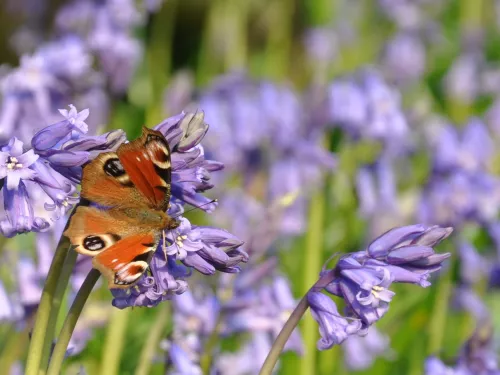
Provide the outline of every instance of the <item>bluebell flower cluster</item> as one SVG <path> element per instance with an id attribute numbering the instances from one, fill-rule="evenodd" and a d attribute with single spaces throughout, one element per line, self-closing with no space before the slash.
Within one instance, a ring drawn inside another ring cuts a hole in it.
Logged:
<path id="1" fill-rule="evenodd" d="M 351 253 L 341 257 L 334 269 L 323 270 L 318 282 L 307 295 L 312 315 L 319 325 L 321 337 L 317 345 L 319 350 L 324 350 L 340 344 L 353 335 L 365 335 L 370 327 L 380 319 L 388 310 L 395 293 L 389 289 L 392 283 L 410 283 L 424 288 L 430 286 L 429 278 L 430 274 L 439 270 L 443 261 L 452 254 L 448 253 L 436 254 L 432 248 L 451 234 L 452 229 L 436 226 L 412 225 L 392 229 L 371 242 L 364 251 Z M 341 315 L 332 299 L 321 292 L 322 290 L 343 299 L 346 305 L 345 316 Z"/>

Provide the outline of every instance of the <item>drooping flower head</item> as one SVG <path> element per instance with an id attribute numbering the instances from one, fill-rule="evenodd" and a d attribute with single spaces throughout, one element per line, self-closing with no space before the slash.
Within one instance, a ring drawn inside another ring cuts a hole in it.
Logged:
<path id="1" fill-rule="evenodd" d="M 381 318 L 388 310 L 395 293 L 389 289 L 392 283 L 412 283 L 426 288 L 431 284 L 428 280 L 431 273 L 440 269 L 443 261 L 449 257 L 450 253 L 436 254 L 432 248 L 451 234 L 452 229 L 436 226 L 412 225 L 392 229 L 371 242 L 365 250 L 349 254 L 341 258 L 334 269 L 323 271 L 319 281 L 308 294 L 308 299 L 314 318 L 318 321 L 322 338 L 318 343 L 318 348 L 322 350 L 341 343 L 354 333 L 364 335 L 367 329 Z M 343 299 L 346 304 L 346 317 L 340 315 L 334 302 L 319 291 L 322 289 Z"/>

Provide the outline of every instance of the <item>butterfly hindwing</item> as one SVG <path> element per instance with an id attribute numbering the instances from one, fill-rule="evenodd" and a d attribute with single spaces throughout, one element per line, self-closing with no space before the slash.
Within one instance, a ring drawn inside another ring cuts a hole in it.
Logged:
<path id="1" fill-rule="evenodd" d="M 132 183 L 142 194 L 149 203 L 149 207 L 163 211 L 167 210 L 170 197 L 171 169 L 171 159 L 169 146 L 164 136 L 160 132 L 150 129 L 144 128 L 141 137 L 127 144 L 121 145 L 117 151 L 120 160 Z"/>
<path id="2" fill-rule="evenodd" d="M 122 239 L 93 258 L 93 266 L 101 272 L 108 280 L 108 288 L 128 288 L 140 279 L 143 273 L 147 270 L 150 260 L 159 241 L 159 235 L 153 231 L 145 233 L 139 233 Z"/>
<path id="3" fill-rule="evenodd" d="M 92 265 L 108 278 L 109 288 L 129 288 L 148 268 L 149 261 L 158 243 L 161 232 L 157 229 L 151 229 L 145 226 L 135 225 L 127 220 L 119 210 L 100 210 L 94 207 L 84 207 L 80 206 L 72 217 L 69 227 L 64 233 L 71 241 L 78 253 L 94 257 Z"/>

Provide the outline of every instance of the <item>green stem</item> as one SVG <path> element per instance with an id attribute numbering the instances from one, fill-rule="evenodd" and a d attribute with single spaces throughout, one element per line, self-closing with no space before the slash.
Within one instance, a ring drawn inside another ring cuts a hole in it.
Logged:
<path id="1" fill-rule="evenodd" d="M 78 292 L 65 320 L 52 355 L 47 374 L 50 375 L 59 375 L 62 364 L 65 356 L 66 350 L 79 317 L 88 298 L 100 275 L 99 271 L 92 269 L 87 276 Z"/>
<path id="2" fill-rule="evenodd" d="M 269 21 L 268 26 L 268 32 L 265 58 L 266 62 L 264 67 L 266 70 L 265 74 L 269 77 L 279 80 L 284 80 L 290 75 L 288 74 L 289 68 L 293 36 L 292 38 L 293 25 L 292 22 L 295 6 L 293 1 L 285 0 L 275 0 L 269 3 L 269 13 L 267 17 Z"/>
<path id="3" fill-rule="evenodd" d="M 103 355 L 101 367 L 101 375 L 114 375 L 118 374 L 122 349 L 125 342 L 125 338 L 127 323 L 130 309 L 118 310 L 117 308 L 113 313 L 108 327 L 103 351 Z"/>
<path id="4" fill-rule="evenodd" d="M 270 351 L 267 356 L 263 365 L 258 375 L 271 375 L 274 368 L 285 345 L 293 331 L 296 328 L 302 317 L 307 310 L 309 306 L 307 299 L 307 295 L 305 295 L 294 310 L 277 337 Z"/>
<path id="5" fill-rule="evenodd" d="M 19 332 L 14 328 L 12 328 L 12 332 L 8 336 L 5 346 L 2 351 L 0 358 L 0 374 L 9 374 L 11 368 L 15 361 L 19 359 L 22 355 L 25 348 L 28 342 L 29 332 L 28 324 L 23 331 Z"/>
<path id="6" fill-rule="evenodd" d="M 204 349 L 205 349 L 203 354 L 200 360 L 200 366 L 204 374 L 209 374 L 212 361 L 212 355 L 213 351 L 217 344 L 219 340 L 219 334 L 222 327 L 223 321 L 222 314 L 220 314 L 215 327 L 211 334 L 208 338 L 205 345 Z"/>
<path id="7" fill-rule="evenodd" d="M 311 205 L 309 219 L 309 227 L 306 239 L 306 255 L 304 261 L 304 293 L 308 290 L 310 285 L 314 284 L 318 279 L 321 268 L 323 244 L 323 232 L 324 208 L 325 204 L 324 199 L 324 194 L 320 192 L 315 195 L 311 201 Z M 315 359 L 316 352 L 315 347 L 317 339 L 317 333 L 316 324 L 310 315 L 304 319 L 302 330 L 305 349 L 304 355 L 301 359 L 301 369 L 300 373 L 305 374 L 315 374 L 316 357 Z"/>
<path id="8" fill-rule="evenodd" d="M 162 337 L 166 326 L 168 321 L 168 309 L 166 308 L 166 304 L 163 304 L 164 308 L 160 308 L 157 314 L 156 320 L 152 326 L 147 338 L 139 359 L 139 363 L 135 373 L 137 375 L 147 375 L 150 373 L 150 369 L 155 352 Z"/>
<path id="9" fill-rule="evenodd" d="M 440 352 L 442 345 L 446 326 L 446 322 L 448 314 L 449 299 L 451 294 L 452 287 L 451 276 L 451 271 L 449 270 L 444 274 L 442 274 L 439 280 L 433 311 L 431 315 L 432 317 L 429 326 L 429 342 L 427 346 L 428 350 L 427 354 L 430 355 Z"/>
<path id="10" fill-rule="evenodd" d="M 225 2 L 222 6 L 224 10 L 224 16 L 225 26 L 231 36 L 227 41 L 228 45 L 225 49 L 224 63 L 226 71 L 232 71 L 246 69 L 248 51 L 247 50 L 247 26 L 248 10 L 249 4 L 247 0 L 233 1 L 235 0 L 225 0 Z"/>
<path id="11" fill-rule="evenodd" d="M 56 327 L 64 295 L 77 258 L 77 253 L 70 248 L 67 254 L 63 267 L 52 303 L 52 312 L 49 319 L 42 354 L 39 375 L 43 375 L 46 374 L 46 370 L 48 365 L 52 344 L 56 331 Z"/>
<path id="12" fill-rule="evenodd" d="M 54 313 L 53 308 L 54 298 L 57 292 L 60 277 L 63 270 L 63 265 L 66 258 L 69 241 L 62 235 L 55 252 L 53 260 L 49 270 L 44 288 L 42 294 L 36 317 L 28 353 L 25 375 L 37 375 L 40 369 L 44 349 L 45 337 L 51 314 Z"/>

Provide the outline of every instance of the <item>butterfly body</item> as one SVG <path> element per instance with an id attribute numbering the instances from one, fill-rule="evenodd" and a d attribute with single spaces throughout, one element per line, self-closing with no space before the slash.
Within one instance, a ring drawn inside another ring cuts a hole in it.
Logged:
<path id="1" fill-rule="evenodd" d="M 167 141 L 161 133 L 144 127 L 141 137 L 129 143 L 121 145 L 116 152 L 107 152 L 99 155 L 83 169 L 81 197 L 85 203 L 78 206 L 68 228 L 64 234 L 69 237 L 77 252 L 93 257 L 93 266 L 106 276 L 109 288 L 128 288 L 136 282 L 147 269 L 150 260 L 162 236 L 163 231 L 175 228 L 180 224 L 165 213 L 169 206 L 171 173 L 170 150 Z"/>

